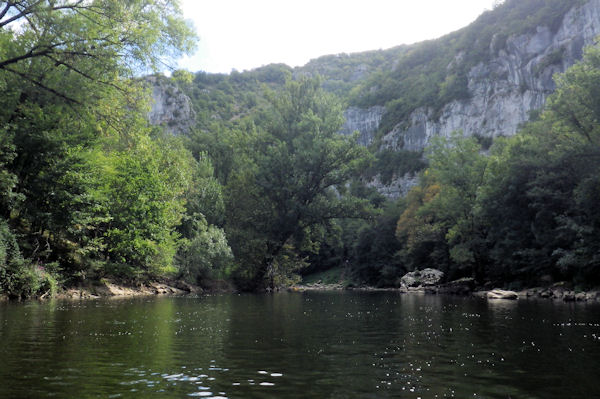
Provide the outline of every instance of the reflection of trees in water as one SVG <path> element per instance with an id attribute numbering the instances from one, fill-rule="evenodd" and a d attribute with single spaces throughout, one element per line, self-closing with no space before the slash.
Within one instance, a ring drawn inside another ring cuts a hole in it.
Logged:
<path id="1" fill-rule="evenodd" d="M 599 306 L 554 303 L 545 301 L 490 301 L 461 297 L 407 295 L 385 292 L 311 292 L 264 295 L 228 295 L 197 298 L 161 298 L 109 301 L 72 302 L 60 305 L 38 304 L 0 306 L 0 349 L 4 355 L 0 367 L 0 397 L 22 397 L 23 388 L 29 394 L 54 392 L 63 397 L 101 396 L 138 389 L 131 397 L 140 397 L 164 388 L 166 395 L 186 396 L 202 386 L 214 393 L 225 392 L 228 397 L 416 397 L 471 396 L 533 398 L 588 397 L 597 390 L 593 374 L 600 364 L 600 349 L 593 335 L 600 336 L 596 315 Z M 568 388 L 561 381 L 571 381 Z"/>
<path id="2" fill-rule="evenodd" d="M 0 397 L 18 397 L 18 388 L 27 392 L 39 391 L 45 396 L 49 391 L 65 397 L 85 397 L 89 395 L 107 395 L 137 389 L 142 393 L 147 387 L 135 384 L 166 385 L 162 375 L 180 372 L 183 367 L 208 369 L 222 347 L 222 339 L 227 323 L 227 297 L 221 297 L 225 300 L 216 305 L 211 303 L 215 298 L 192 300 L 181 298 L 121 299 L 43 304 L 35 302 L 27 305 L 6 305 L 2 317 L 11 328 L 0 329 L 0 346 L 4 355 L 0 367 Z M 2 384 L 2 376 L 20 376 L 25 381 L 21 383 Z M 185 394 L 191 392 L 189 387 L 180 387 Z M 13 389 L 4 395 L 4 389 Z"/>

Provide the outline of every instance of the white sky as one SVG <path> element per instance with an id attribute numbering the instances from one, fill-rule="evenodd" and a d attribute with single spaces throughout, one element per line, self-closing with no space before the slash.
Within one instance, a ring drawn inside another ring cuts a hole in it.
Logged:
<path id="1" fill-rule="evenodd" d="M 324 55 L 382 49 L 439 37 L 469 24 L 486 9 L 491 9 L 496 0 L 270 0 L 180 0 L 185 18 L 193 21 L 200 38 L 197 52 L 192 56 L 180 60 L 178 67 L 194 72 L 199 71 L 230 73 L 232 69 L 241 71 L 273 63 L 284 63 L 291 66 L 304 65 L 311 59 Z"/>

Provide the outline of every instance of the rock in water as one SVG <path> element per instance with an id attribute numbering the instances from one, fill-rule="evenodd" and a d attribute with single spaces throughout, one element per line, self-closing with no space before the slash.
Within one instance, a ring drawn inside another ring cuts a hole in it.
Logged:
<path id="1" fill-rule="evenodd" d="M 441 294 L 462 295 L 467 295 L 473 292 L 475 285 L 475 280 L 472 278 L 460 278 L 462 279 L 455 280 L 442 284 L 437 287 L 437 293 Z"/>
<path id="2" fill-rule="evenodd" d="M 494 289 L 494 290 L 488 292 L 487 294 L 487 298 L 490 299 L 502 299 L 515 300 L 518 298 L 518 294 L 516 292 L 512 291 L 498 289 Z"/>
<path id="3" fill-rule="evenodd" d="M 444 275 L 442 271 L 435 269 L 431 268 L 427 268 L 420 271 L 409 272 L 401 278 L 401 286 L 406 287 L 420 287 L 433 286 L 438 284 L 442 279 Z"/>

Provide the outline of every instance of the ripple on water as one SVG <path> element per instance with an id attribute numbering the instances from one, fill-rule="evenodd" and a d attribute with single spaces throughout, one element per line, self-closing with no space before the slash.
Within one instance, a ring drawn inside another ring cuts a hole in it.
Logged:
<path id="1" fill-rule="evenodd" d="M 0 397 L 17 397 L 40 381 L 35 391 L 58 397 L 75 397 L 84 379 L 91 378 L 90 386 L 106 387 L 104 378 L 111 378 L 113 393 L 121 391 L 123 396 L 154 397 L 184 396 L 219 399 L 228 397 L 302 397 L 297 388 L 301 383 L 309 397 L 329 397 L 333 391 L 337 397 L 400 397 L 430 399 L 487 397 L 532 399 L 532 390 L 539 397 L 554 399 L 568 397 L 598 397 L 598 388 L 591 383 L 600 358 L 600 322 L 590 307 L 552 307 L 536 303 L 518 302 L 504 308 L 495 305 L 491 308 L 483 302 L 441 297 L 386 297 L 381 301 L 382 295 L 348 293 L 332 302 L 329 294 L 314 295 L 266 297 L 267 304 L 283 306 L 289 298 L 295 307 L 286 310 L 284 319 L 273 308 L 245 310 L 245 302 L 228 296 L 225 311 L 204 318 L 203 305 L 211 299 L 188 303 L 197 312 L 191 321 L 184 312 L 172 312 L 187 303 L 162 301 L 172 307 L 155 306 L 169 323 L 156 330 L 149 312 L 119 311 L 79 323 L 80 313 L 43 320 L 43 326 L 57 326 L 56 337 L 39 336 L 38 318 L 22 324 L 25 329 L 14 336 L 25 337 L 24 346 L 6 344 L 9 328 L 0 328 L 1 370 L 15 371 L 15 364 L 20 364 L 22 379 L 0 379 Z M 72 347 L 63 357 L 55 354 L 65 350 L 62 338 L 75 336 L 82 342 L 81 356 L 70 356 Z M 52 359 L 52 365 L 35 373 L 30 371 L 32 361 L 23 362 L 39 352 Z M 172 345 L 154 346 L 156 339 L 172 334 Z M 101 362 L 82 361 L 96 358 L 100 348 L 109 355 Z M 139 341 L 119 337 L 127 331 L 139 336 Z M 130 315 L 139 325 L 121 325 Z M 571 395 L 565 395 L 564 380 L 570 381 Z M 58 324 L 64 320 L 65 326 L 77 331 L 59 330 Z M 253 295 L 243 299 L 253 306 L 257 304 Z M 222 328 L 225 322 L 220 315 L 226 315 L 229 330 Z M 12 384 L 22 384 L 24 391 L 18 391 Z M 50 343 L 48 352 L 43 352 L 45 343 Z M 284 321 L 291 324 L 278 328 Z"/>

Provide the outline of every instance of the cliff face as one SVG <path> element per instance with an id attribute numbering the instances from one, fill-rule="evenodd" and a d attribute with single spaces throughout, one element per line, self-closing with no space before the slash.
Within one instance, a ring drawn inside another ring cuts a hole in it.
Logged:
<path id="1" fill-rule="evenodd" d="M 169 133 L 177 135 L 190 133 L 195 125 L 195 120 L 196 114 L 193 109 L 191 100 L 186 94 L 177 87 L 175 83 L 161 76 L 149 76 L 144 79 L 149 83 L 152 93 L 152 107 L 148 115 L 148 119 L 152 125 L 162 125 Z"/>
<path id="2" fill-rule="evenodd" d="M 344 112 L 345 122 L 340 132 L 341 134 L 350 135 L 357 131 L 359 132 L 358 143 L 362 145 L 367 146 L 373 141 L 375 132 L 377 131 L 383 115 L 385 111 L 385 107 L 381 106 L 375 106 L 367 109 L 363 109 L 355 107 L 350 107 Z"/>
<path id="3" fill-rule="evenodd" d="M 555 32 L 544 26 L 539 26 L 535 33 L 511 37 L 507 39 L 505 48 L 494 55 L 488 61 L 479 63 L 468 72 L 468 88 L 470 96 L 467 100 L 453 101 L 442 107 L 441 111 L 436 116 L 433 109 L 423 107 L 412 112 L 408 120 L 397 125 L 383 137 L 382 148 L 401 149 L 417 151 L 427 146 L 431 137 L 439 135 L 448 136 L 455 130 L 462 130 L 465 135 L 477 135 L 491 137 L 513 135 L 520 124 L 528 120 L 531 111 L 542 108 L 547 98 L 556 88 L 552 77 L 555 73 L 563 72 L 581 58 L 585 46 L 593 44 L 595 39 L 600 33 L 600 0 L 591 0 L 581 7 L 575 7 L 566 14 L 559 29 Z M 361 126 L 360 121 L 354 121 L 356 126 Z M 460 61 L 460 53 L 456 60 Z M 490 47 L 490 54 L 494 53 Z"/>

